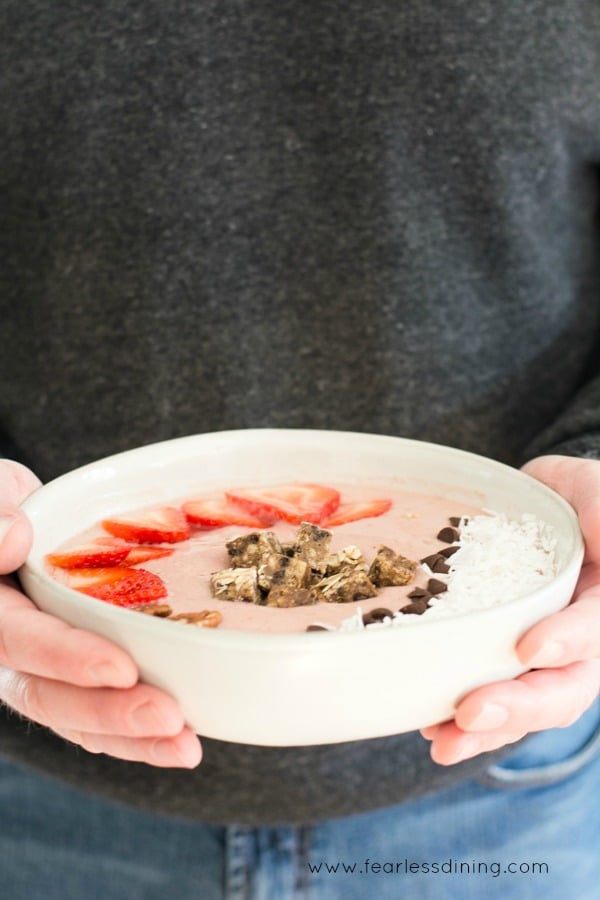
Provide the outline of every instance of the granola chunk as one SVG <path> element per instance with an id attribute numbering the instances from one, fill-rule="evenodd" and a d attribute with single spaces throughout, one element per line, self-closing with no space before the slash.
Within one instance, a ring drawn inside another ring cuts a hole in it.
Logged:
<path id="1" fill-rule="evenodd" d="M 283 584 L 273 586 L 269 592 L 266 603 L 268 607 L 288 608 L 315 604 L 318 601 L 314 590 L 303 587 L 297 587 Z"/>
<path id="2" fill-rule="evenodd" d="M 295 588 L 308 587 L 311 573 L 308 564 L 302 559 L 281 554 L 271 554 L 258 568 L 258 585 L 262 590 L 269 591 L 273 586 L 280 585 Z"/>
<path id="3" fill-rule="evenodd" d="M 376 588 L 365 571 L 348 568 L 325 578 L 318 582 L 314 589 L 318 592 L 318 598 L 325 602 L 343 603 L 357 601 L 372 597 L 377 594 Z"/>
<path id="4" fill-rule="evenodd" d="M 332 536 L 331 532 L 307 522 L 302 522 L 297 532 L 293 548 L 293 555 L 307 563 L 314 572 L 325 573 L 326 567 L 326 560 L 328 556 Z"/>
<path id="5" fill-rule="evenodd" d="M 253 532 L 232 539 L 225 544 L 233 567 L 242 567 L 259 566 L 267 558 L 273 554 L 279 554 L 283 552 L 280 542 L 274 532 L 267 531 L 263 532 Z"/>
<path id="6" fill-rule="evenodd" d="M 258 575 L 256 567 L 232 567 L 213 574 L 210 581 L 213 596 L 220 600 L 250 602 L 259 604 L 263 601 L 258 584 Z"/>
<path id="7" fill-rule="evenodd" d="M 329 555 L 326 560 L 326 575 L 333 575 L 345 569 L 352 569 L 366 571 L 367 567 L 361 549 L 354 545 L 348 545 L 337 552 Z"/>
<path id="8" fill-rule="evenodd" d="M 417 563 L 395 552 L 389 547 L 383 545 L 378 548 L 377 554 L 370 566 L 368 573 L 371 580 L 378 587 L 404 585 L 410 583 L 413 579 L 417 569 Z"/>

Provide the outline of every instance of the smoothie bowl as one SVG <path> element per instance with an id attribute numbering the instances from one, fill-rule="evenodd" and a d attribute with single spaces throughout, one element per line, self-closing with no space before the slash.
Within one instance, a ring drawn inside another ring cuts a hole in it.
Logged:
<path id="1" fill-rule="evenodd" d="M 275 746 L 309 745 L 379 737 L 416 729 L 451 718 L 457 701 L 475 687 L 524 672 L 513 648 L 531 624 L 568 604 L 583 560 L 583 544 L 574 512 L 558 495 L 525 474 L 491 460 L 443 446 L 386 436 L 324 431 L 256 429 L 191 436 L 135 449 L 82 467 L 42 487 L 23 504 L 34 528 L 34 547 L 19 574 L 25 591 L 40 608 L 75 626 L 97 632 L 121 645 L 138 664 L 141 678 L 178 698 L 187 721 L 201 735 L 229 741 Z"/>

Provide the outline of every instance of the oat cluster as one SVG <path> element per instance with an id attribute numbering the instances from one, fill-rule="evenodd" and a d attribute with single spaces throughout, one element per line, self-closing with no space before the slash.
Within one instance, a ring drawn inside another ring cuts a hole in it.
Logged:
<path id="1" fill-rule="evenodd" d="M 283 545 L 273 531 L 256 531 L 235 538 L 225 543 L 231 566 L 211 575 L 211 590 L 214 597 L 220 600 L 249 602 L 264 606 L 286 608 L 316 604 L 317 602 L 344 603 L 359 601 L 375 596 L 381 586 L 410 584 L 419 564 L 384 546 L 380 547 L 375 558 L 368 567 L 360 549 L 352 544 L 334 553 L 330 549 L 332 533 L 308 522 L 302 522 L 293 541 Z"/>

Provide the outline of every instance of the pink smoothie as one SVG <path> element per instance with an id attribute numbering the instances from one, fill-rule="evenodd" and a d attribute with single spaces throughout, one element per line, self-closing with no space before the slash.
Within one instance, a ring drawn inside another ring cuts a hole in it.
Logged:
<path id="1" fill-rule="evenodd" d="M 210 587 L 210 575 L 232 565 L 227 553 L 226 542 L 256 529 L 229 526 L 217 528 L 192 528 L 191 539 L 171 545 L 173 555 L 142 563 L 140 567 L 160 575 L 168 588 L 168 597 L 163 600 L 171 606 L 174 614 L 206 610 L 218 610 L 222 617 L 220 628 L 276 633 L 299 632 L 316 623 L 335 626 L 355 613 L 359 606 L 363 614 L 384 606 L 394 612 L 409 602 L 408 593 L 416 587 L 425 587 L 430 576 L 420 565 L 410 585 L 379 588 L 377 596 L 356 602 L 336 603 L 319 602 L 313 605 L 288 608 L 275 608 L 249 603 L 214 599 Z M 471 516 L 482 512 L 476 506 L 437 496 L 394 489 L 360 488 L 353 485 L 334 485 L 341 493 L 343 502 L 389 497 L 392 501 L 391 509 L 382 515 L 328 528 L 332 534 L 331 549 L 333 553 L 349 545 L 359 546 L 368 567 L 382 544 L 410 560 L 418 561 L 445 546 L 436 536 L 452 516 Z M 292 542 L 298 527 L 281 522 L 264 529 L 275 532 L 282 542 Z M 107 534 L 99 526 L 77 536 L 61 549 L 66 549 Z M 59 580 L 68 583 L 69 577 L 65 571 L 53 567 L 52 572 Z M 177 506 L 192 498 L 186 497 L 172 501 L 169 505 Z"/>

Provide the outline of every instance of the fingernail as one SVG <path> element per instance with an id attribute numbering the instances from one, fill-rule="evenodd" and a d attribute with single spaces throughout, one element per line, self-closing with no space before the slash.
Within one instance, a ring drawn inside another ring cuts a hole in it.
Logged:
<path id="1" fill-rule="evenodd" d="M 435 725 L 436 726 L 429 726 L 425 728 L 420 729 L 420 733 L 425 740 L 433 740 L 438 730 L 439 726 Z"/>
<path id="2" fill-rule="evenodd" d="M 462 735 L 459 745 L 455 749 L 453 753 L 452 752 L 447 755 L 444 761 L 447 764 L 456 764 L 477 754 L 480 747 L 480 740 L 477 735 Z"/>
<path id="3" fill-rule="evenodd" d="M 129 715 L 130 720 L 136 730 L 143 734 L 154 735 L 170 731 L 168 717 L 162 714 L 152 702 L 145 702 L 132 710 Z"/>
<path id="4" fill-rule="evenodd" d="M 485 703 L 479 713 L 466 727 L 470 730 L 491 730 L 505 724 L 508 718 L 508 711 L 503 705 L 492 703 Z"/>
<path id="5" fill-rule="evenodd" d="M 100 663 L 90 666 L 87 670 L 88 677 L 99 686 L 115 687 L 122 686 L 125 680 L 122 671 L 111 663 Z"/>
<path id="6" fill-rule="evenodd" d="M 0 516 L 0 542 L 4 539 L 16 521 L 20 514 L 16 513 L 15 514 L 3 515 Z"/>
<path id="7" fill-rule="evenodd" d="M 198 766 L 200 755 L 197 747 L 182 749 L 173 744 L 172 740 L 168 739 L 156 740 L 152 748 L 153 755 L 157 763 L 164 766 L 191 768 Z"/>
<path id="8" fill-rule="evenodd" d="M 533 656 L 523 661 L 532 668 L 541 668 L 554 665 L 560 661 L 564 657 L 565 649 L 562 643 L 555 641 L 549 641 L 542 646 Z"/>

